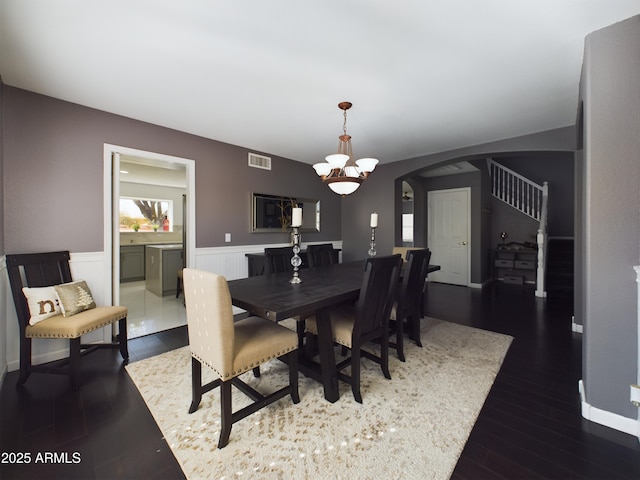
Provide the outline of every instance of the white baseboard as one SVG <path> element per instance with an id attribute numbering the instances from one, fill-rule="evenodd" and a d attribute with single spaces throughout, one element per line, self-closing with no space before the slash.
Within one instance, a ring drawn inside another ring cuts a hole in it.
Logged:
<path id="1" fill-rule="evenodd" d="M 583 325 L 575 323 L 575 316 L 572 316 L 572 330 L 573 332 L 582 334 L 583 332 Z"/>
<path id="2" fill-rule="evenodd" d="M 583 380 L 579 380 L 579 389 L 581 400 L 581 406 L 582 416 L 586 419 L 605 426 L 634 436 L 640 438 L 640 421 L 629 418 L 591 406 L 586 400 L 586 395 Z"/>

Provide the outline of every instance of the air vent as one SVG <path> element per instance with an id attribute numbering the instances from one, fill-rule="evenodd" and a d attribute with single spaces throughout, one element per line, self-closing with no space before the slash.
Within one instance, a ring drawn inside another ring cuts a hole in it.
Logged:
<path id="1" fill-rule="evenodd" d="M 271 158 L 269 157 L 259 155 L 252 153 L 248 153 L 248 166 L 267 170 L 271 170 Z"/>

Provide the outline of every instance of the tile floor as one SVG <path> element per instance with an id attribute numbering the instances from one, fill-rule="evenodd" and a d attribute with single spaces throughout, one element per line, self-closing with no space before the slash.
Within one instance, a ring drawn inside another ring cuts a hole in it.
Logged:
<path id="1" fill-rule="evenodd" d="M 176 298 L 174 294 L 160 297 L 146 290 L 144 281 L 120 283 L 120 304 L 129 308 L 128 323 L 128 338 L 131 339 L 186 325 L 187 323 L 183 296 Z"/>

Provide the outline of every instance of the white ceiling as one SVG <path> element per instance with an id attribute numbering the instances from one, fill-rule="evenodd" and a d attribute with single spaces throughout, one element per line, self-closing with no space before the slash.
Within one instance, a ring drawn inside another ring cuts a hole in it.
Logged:
<path id="1" fill-rule="evenodd" d="M 336 150 L 343 119 L 337 104 L 345 100 L 353 103 L 347 125 L 356 157 L 374 156 L 383 163 L 575 124 L 584 39 L 588 33 L 640 13 L 640 0 L 408 0 L 393 3 L 387 0 L 245 0 L 241 1 L 189 0 L 0 0 L 0 74 L 5 84 L 193 134 L 312 164 Z"/>

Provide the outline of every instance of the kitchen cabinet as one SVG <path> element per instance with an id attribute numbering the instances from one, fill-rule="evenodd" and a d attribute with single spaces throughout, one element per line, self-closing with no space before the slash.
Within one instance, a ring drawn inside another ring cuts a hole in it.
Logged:
<path id="1" fill-rule="evenodd" d="M 122 246 L 120 249 L 120 282 L 127 282 L 145 280 L 145 249 L 144 245 L 136 245 L 134 246 Z"/>
<path id="2" fill-rule="evenodd" d="M 146 268 L 146 289 L 158 296 L 175 295 L 177 284 L 177 271 L 183 268 L 183 246 L 180 244 L 170 244 L 166 245 L 147 245 L 145 258 Z"/>

